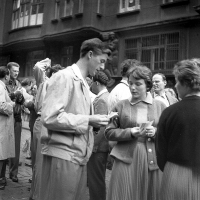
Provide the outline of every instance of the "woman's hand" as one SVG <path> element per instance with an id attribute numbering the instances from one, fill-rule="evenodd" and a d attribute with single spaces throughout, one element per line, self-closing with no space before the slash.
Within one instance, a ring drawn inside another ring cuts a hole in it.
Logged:
<path id="1" fill-rule="evenodd" d="M 141 127 L 135 127 L 131 129 L 131 132 L 132 136 L 137 138 L 141 137 L 145 137 L 146 135 L 144 128 L 142 131 L 140 128 Z"/>
<path id="2" fill-rule="evenodd" d="M 150 137 L 154 137 L 155 133 L 155 128 L 152 126 L 148 126 L 150 127 L 147 127 L 145 131 L 146 135 L 146 136 Z"/>

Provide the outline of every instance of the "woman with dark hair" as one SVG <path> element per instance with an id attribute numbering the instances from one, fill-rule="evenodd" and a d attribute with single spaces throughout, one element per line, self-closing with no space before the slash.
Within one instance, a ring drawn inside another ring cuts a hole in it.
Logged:
<path id="1" fill-rule="evenodd" d="M 105 127 L 100 127 L 102 128 L 98 129 L 93 128 L 94 134 L 94 145 L 92 154 L 87 165 L 88 173 L 88 183 L 90 198 L 92 200 L 106 200 L 106 186 L 105 182 L 106 166 L 109 149 L 109 147 L 108 142 L 104 136 Z M 98 71 L 95 75 L 93 79 L 92 89 L 97 95 L 93 102 L 94 108 L 94 114 L 107 115 L 108 113 L 108 107 L 107 102 L 109 93 L 106 87 L 110 79 L 110 77 L 107 71 Z"/>
<path id="2" fill-rule="evenodd" d="M 6 159 L 13 157 L 15 157 L 15 151 L 14 132 L 14 126 L 13 111 L 13 107 L 16 103 L 12 102 L 8 94 L 6 87 L 6 83 L 9 81 L 10 77 L 10 73 L 9 69 L 3 66 L 0 66 L 0 176 L 0 190 L 2 190 L 5 188 L 6 182 L 5 174 L 1 172 L 3 167 L 4 167 Z"/>
<path id="3" fill-rule="evenodd" d="M 111 155 L 115 158 L 110 181 L 107 199 L 112 200 L 159 200 L 159 187 L 162 174 L 157 165 L 157 163 L 154 142 L 157 124 L 162 111 L 165 109 L 165 105 L 161 101 L 153 99 L 149 92 L 152 86 L 152 74 L 149 68 L 148 68 L 139 64 L 130 68 L 128 76 L 128 81 L 131 94 L 130 98 L 119 102 L 111 111 L 118 113 L 118 117 L 112 119 L 105 131 L 106 138 L 110 141 L 117 141 L 117 143 L 112 150 Z"/>
<path id="4" fill-rule="evenodd" d="M 183 100 L 167 108 L 162 114 L 158 126 L 156 145 L 158 164 L 163 173 L 163 177 L 161 185 L 161 200 L 200 200 L 200 154 L 199 156 L 200 148 L 200 59 L 192 59 L 190 60 L 184 60 L 176 64 L 173 71 L 176 81 L 176 87 L 179 97 Z"/>

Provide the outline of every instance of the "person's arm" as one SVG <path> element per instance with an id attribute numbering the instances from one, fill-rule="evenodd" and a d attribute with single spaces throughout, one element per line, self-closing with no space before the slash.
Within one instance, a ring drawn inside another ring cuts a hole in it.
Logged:
<path id="1" fill-rule="evenodd" d="M 1 86 L 0 87 L 0 113 L 8 116 L 11 115 L 12 115 L 13 111 L 13 109 L 14 103 L 10 102 L 6 102 L 6 98 L 5 97 L 6 93 L 5 89 Z"/>
<path id="2" fill-rule="evenodd" d="M 162 172 L 164 169 L 164 167 L 167 161 L 167 150 L 168 146 L 165 132 L 166 132 L 166 114 L 164 111 L 161 116 L 157 127 L 156 138 L 156 147 L 157 161 L 158 165 Z"/>
<path id="3" fill-rule="evenodd" d="M 133 138 L 131 131 L 132 128 L 126 128 L 124 129 L 120 127 L 120 114 L 122 112 L 118 111 L 121 110 L 117 108 L 119 104 L 117 104 L 112 110 L 112 112 L 118 112 L 119 116 L 119 117 L 115 117 L 111 119 L 109 124 L 107 126 L 105 132 L 105 136 L 107 140 L 112 141 L 125 141 L 132 140 Z"/>
<path id="4" fill-rule="evenodd" d="M 99 99 L 97 104 L 95 106 L 94 104 L 95 114 L 107 115 L 108 114 L 108 110 L 107 101 L 104 99 Z M 100 129 L 96 132 L 95 133 L 95 143 L 98 144 L 103 140 L 105 136 L 104 135 L 105 127 L 100 127 Z"/>
<path id="5" fill-rule="evenodd" d="M 36 82 L 37 88 L 39 88 L 40 84 L 44 82 L 44 81 L 49 78 L 46 75 L 46 69 L 50 67 L 50 63 L 51 63 L 50 59 L 46 58 L 46 59 L 36 63 L 33 69 L 33 74 L 35 78 Z"/>
<path id="6" fill-rule="evenodd" d="M 107 125 L 106 120 L 109 121 L 105 116 L 85 115 L 81 114 L 67 113 L 66 111 L 71 105 L 71 101 L 75 101 L 71 97 L 72 88 L 74 79 L 62 73 L 57 72 L 56 74 L 49 79 L 46 95 L 43 103 L 43 107 L 41 115 L 42 115 L 42 121 L 45 127 L 50 130 L 58 131 L 67 133 L 84 134 L 88 133 L 89 124 L 90 125 L 94 126 L 99 125 Z M 79 106 L 82 107 L 81 103 Z"/>

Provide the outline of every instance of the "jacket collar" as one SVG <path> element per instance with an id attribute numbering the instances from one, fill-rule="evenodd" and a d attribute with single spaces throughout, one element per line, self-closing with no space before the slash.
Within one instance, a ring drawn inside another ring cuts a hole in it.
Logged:
<path id="1" fill-rule="evenodd" d="M 75 64 L 73 64 L 72 67 L 72 69 L 74 73 L 83 83 L 85 87 L 89 90 L 90 90 L 89 87 L 88 83 L 85 81 L 78 66 Z"/>
<path id="2" fill-rule="evenodd" d="M 108 92 L 108 90 L 106 88 L 102 90 L 97 94 L 96 98 L 100 96 L 104 93 Z"/>
<path id="3" fill-rule="evenodd" d="M 148 104 L 151 104 L 152 106 L 153 102 L 153 98 L 150 92 L 147 92 L 147 95 L 145 99 L 144 100 L 140 100 L 136 102 L 132 103 L 131 101 L 132 97 L 129 98 L 129 101 L 131 105 L 134 105 L 140 102 L 144 102 Z"/>

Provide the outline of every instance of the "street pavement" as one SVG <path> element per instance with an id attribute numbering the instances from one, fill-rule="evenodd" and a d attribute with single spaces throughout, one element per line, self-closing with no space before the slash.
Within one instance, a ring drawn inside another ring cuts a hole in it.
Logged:
<path id="1" fill-rule="evenodd" d="M 32 175 L 32 171 L 31 167 L 30 167 L 25 164 L 30 164 L 30 160 L 26 159 L 27 155 L 25 151 L 24 153 L 22 150 L 26 140 L 30 138 L 30 133 L 27 122 L 23 122 L 22 134 L 21 139 L 21 151 L 20 158 L 21 166 L 19 167 L 18 178 L 19 182 L 18 183 L 12 182 L 13 181 L 7 177 L 9 177 L 8 170 L 8 165 L 7 168 L 6 174 L 7 180 L 7 185 L 5 188 L 5 190 L 0 190 L 0 200 L 29 200 L 30 189 L 31 185 L 28 180 L 31 179 Z M 112 171 L 108 170 L 106 172 L 106 182 L 107 188 L 110 178 L 111 172 Z M 89 200 L 89 194 L 87 190 L 85 197 L 83 197 L 83 200 Z"/>

